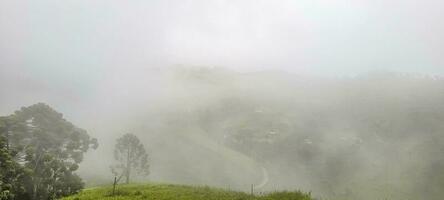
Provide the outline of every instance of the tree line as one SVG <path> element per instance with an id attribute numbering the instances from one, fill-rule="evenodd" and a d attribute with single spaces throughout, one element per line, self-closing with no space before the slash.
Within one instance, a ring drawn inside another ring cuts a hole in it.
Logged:
<path id="1" fill-rule="evenodd" d="M 84 182 L 76 173 L 85 153 L 91 149 L 98 149 L 98 139 L 90 137 L 86 130 L 77 127 L 65 119 L 63 115 L 44 103 L 39 103 L 28 107 L 23 107 L 10 115 L 0 117 L 0 200 L 22 200 L 55 199 L 77 193 L 84 187 Z M 148 155 L 138 138 L 132 134 L 126 134 L 117 140 L 116 147 L 114 154 L 117 164 L 112 166 L 112 172 L 117 176 L 126 178 L 126 183 L 129 183 L 132 171 L 146 175 L 148 174 Z"/>

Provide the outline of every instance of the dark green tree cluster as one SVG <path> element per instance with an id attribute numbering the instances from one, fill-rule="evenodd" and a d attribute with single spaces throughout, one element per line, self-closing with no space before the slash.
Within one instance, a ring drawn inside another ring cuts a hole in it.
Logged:
<path id="1" fill-rule="evenodd" d="M 0 199 L 19 199 L 21 200 L 52 199 L 76 193 L 83 188 L 83 183 L 80 177 L 74 173 L 79 168 L 78 164 L 83 160 L 83 154 L 91 148 L 96 149 L 98 146 L 97 140 L 89 136 L 85 130 L 78 128 L 71 123 L 64 119 L 62 114 L 56 111 L 44 103 L 39 103 L 31 106 L 22 108 L 11 115 L 0 118 Z"/>

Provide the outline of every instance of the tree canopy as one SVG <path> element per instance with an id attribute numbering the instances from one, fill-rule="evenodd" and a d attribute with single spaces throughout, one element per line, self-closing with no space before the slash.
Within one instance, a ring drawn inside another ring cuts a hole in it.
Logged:
<path id="1" fill-rule="evenodd" d="M 0 118 L 0 151 L 1 161 L 0 166 L 9 169 L 0 171 L 0 178 L 2 178 L 1 190 L 3 194 L 9 194 L 5 199 L 53 199 L 78 192 L 83 187 L 83 183 L 80 178 L 74 172 L 79 168 L 78 164 L 83 160 L 83 154 L 91 148 L 96 149 L 98 146 L 97 140 L 89 136 L 86 131 L 75 126 L 64 118 L 62 114 L 57 112 L 49 106 L 43 103 L 39 103 L 28 107 L 23 107 L 11 115 Z M 21 194 L 20 198 L 16 196 Z"/>

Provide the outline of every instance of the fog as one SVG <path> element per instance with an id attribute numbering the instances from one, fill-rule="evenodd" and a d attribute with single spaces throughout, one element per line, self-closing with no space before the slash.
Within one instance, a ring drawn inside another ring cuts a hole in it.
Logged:
<path id="1" fill-rule="evenodd" d="M 247 191 L 252 183 L 258 191 L 289 190 L 299 189 L 313 192 L 314 196 L 335 199 L 442 199 L 444 155 L 444 108 L 442 104 L 444 97 L 444 47 L 443 1 L 433 0 L 418 1 L 412 0 L 363 0 L 233 1 L 174 1 L 56 0 L 24 1 L 0 0 L 0 115 L 8 115 L 21 107 L 43 102 L 63 113 L 64 117 L 98 139 L 100 146 L 97 150 L 88 152 L 78 172 L 88 186 L 108 184 L 114 179 L 109 167 L 113 162 L 112 151 L 117 138 L 126 133 L 133 133 L 139 137 L 149 153 L 151 169 L 148 181 L 214 186 Z"/>

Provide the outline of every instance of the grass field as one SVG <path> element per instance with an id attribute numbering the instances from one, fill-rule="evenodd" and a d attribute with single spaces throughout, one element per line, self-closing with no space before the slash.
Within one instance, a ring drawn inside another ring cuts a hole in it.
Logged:
<path id="1" fill-rule="evenodd" d="M 139 184 L 135 185 L 122 185 L 118 186 L 114 196 L 112 194 L 112 187 L 97 187 L 83 190 L 83 191 L 76 195 L 64 198 L 61 200 L 95 200 L 99 199 L 108 200 L 167 200 L 312 200 L 310 194 L 306 194 L 298 191 L 292 192 L 285 191 L 279 192 L 275 192 L 264 195 L 252 195 L 242 192 L 232 191 L 208 187 L 201 187 L 180 185 L 162 184 Z"/>

